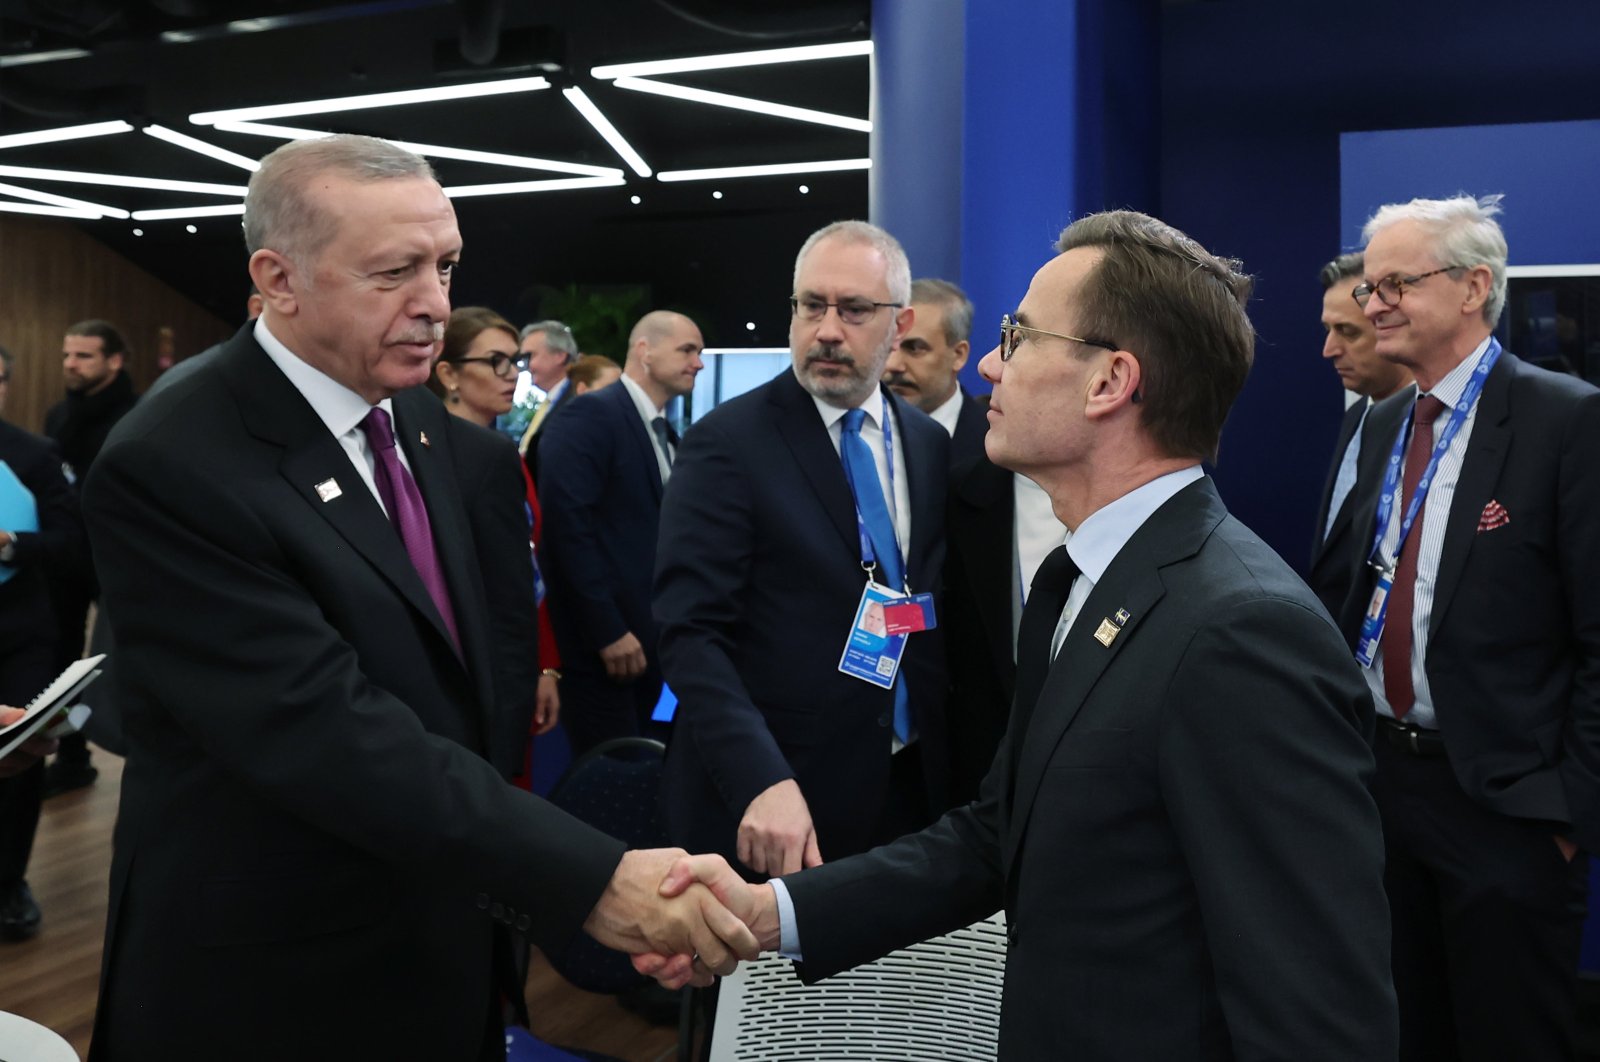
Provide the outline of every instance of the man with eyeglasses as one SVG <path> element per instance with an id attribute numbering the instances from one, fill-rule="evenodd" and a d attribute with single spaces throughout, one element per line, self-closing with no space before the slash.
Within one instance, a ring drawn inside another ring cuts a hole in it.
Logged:
<path id="1" fill-rule="evenodd" d="M 1600 392 L 1586 382 L 1533 367 L 1503 349 L 1493 333 L 1506 299 L 1507 242 L 1498 222 L 1499 195 L 1385 205 L 1367 222 L 1364 279 L 1353 294 L 1376 329 L 1378 355 L 1413 371 L 1417 385 L 1372 408 L 1372 453 L 1362 455 L 1355 526 L 1360 554 L 1343 619 L 1378 707 L 1376 794 L 1384 821 L 1403 1059 L 1571 1059 L 1576 973 L 1590 853 L 1600 848 L 1600 599 L 1592 591 L 1600 577 Z"/>
<path id="2" fill-rule="evenodd" d="M 544 514 L 543 561 L 550 588 L 550 617 L 561 653 L 563 722 L 575 756 L 609 739 L 646 734 L 662 686 L 655 621 L 651 613 L 651 588 L 662 497 L 676 458 L 678 435 L 667 419 L 667 404 L 692 391 L 704 344 L 699 327 L 684 314 L 656 310 L 643 316 L 632 329 L 621 384 L 575 398 L 547 428 L 540 449 L 540 498 Z"/>
<path id="3" fill-rule="evenodd" d="M 803 960 L 801 977 L 812 981 L 1006 908 L 1009 940 L 998 1056 L 1009 1060 L 1392 1060 L 1395 1032 L 1378 814 L 1364 783 L 1372 768 L 1370 697 L 1334 625 L 1303 583 L 1261 540 L 1229 515 L 1200 462 L 1215 458 L 1221 427 L 1252 360 L 1254 336 L 1243 307 L 1250 280 L 1181 233 L 1146 215 L 1122 211 L 1085 217 L 1068 228 L 979 370 L 994 384 L 986 449 L 996 462 L 1038 480 L 1073 535 L 1041 565 L 1021 623 L 1016 697 L 1009 732 L 977 802 L 953 810 L 932 827 L 872 852 L 756 886 L 735 879 L 727 868 L 689 859 L 669 873 L 666 888 L 699 877 L 751 925 L 762 945 Z M 671 980 L 685 960 L 655 956 L 636 964 Z"/>
<path id="4" fill-rule="evenodd" d="M 912 322 L 909 265 L 897 240 L 866 222 L 845 221 L 820 229 L 805 242 L 796 259 L 790 331 L 792 371 L 714 410 L 686 434 L 663 505 L 654 598 L 665 678 L 680 700 L 662 788 L 664 820 L 670 835 L 737 859 L 746 873 L 761 879 L 840 857 L 921 826 L 944 805 L 944 664 L 938 617 L 923 614 L 927 628 L 884 637 L 862 626 L 871 603 L 911 605 L 939 589 L 949 440 L 941 426 L 882 386 L 883 365 Z"/>

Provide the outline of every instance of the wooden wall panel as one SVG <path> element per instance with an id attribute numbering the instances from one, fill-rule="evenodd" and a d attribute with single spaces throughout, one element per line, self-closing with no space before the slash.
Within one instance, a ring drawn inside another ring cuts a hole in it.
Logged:
<path id="1" fill-rule="evenodd" d="M 160 329 L 172 329 L 174 356 L 180 360 L 232 335 L 238 325 L 220 320 L 150 274 L 65 221 L 0 213 L 0 342 L 16 359 L 3 418 L 31 431 L 41 431 L 46 410 L 61 399 L 64 392 L 60 362 L 61 341 L 66 329 L 82 319 L 97 317 L 110 321 L 121 331 L 131 350 L 125 362 L 136 389 L 142 392 L 156 376 Z"/>

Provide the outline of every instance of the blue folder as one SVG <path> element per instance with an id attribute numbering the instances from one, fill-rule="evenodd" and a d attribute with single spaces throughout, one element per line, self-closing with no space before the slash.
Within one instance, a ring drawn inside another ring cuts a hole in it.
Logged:
<path id="1" fill-rule="evenodd" d="M 6 462 L 0 460 L 0 529 L 13 533 L 20 532 L 35 532 L 39 530 L 37 503 L 33 494 L 20 480 Z M 16 567 L 0 563 L 0 585 L 9 580 L 16 574 Z"/>

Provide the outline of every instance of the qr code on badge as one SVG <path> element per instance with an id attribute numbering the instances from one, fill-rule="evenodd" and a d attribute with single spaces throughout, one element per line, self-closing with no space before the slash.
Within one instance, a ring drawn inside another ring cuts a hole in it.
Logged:
<path id="1" fill-rule="evenodd" d="M 892 675 L 895 669 L 895 661 L 889 657 L 880 657 L 875 669 L 879 675 L 886 677 Z"/>

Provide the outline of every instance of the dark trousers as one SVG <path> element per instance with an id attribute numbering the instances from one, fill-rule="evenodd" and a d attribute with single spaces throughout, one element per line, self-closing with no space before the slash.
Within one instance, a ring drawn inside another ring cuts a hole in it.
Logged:
<path id="1" fill-rule="evenodd" d="M 874 847 L 885 844 L 926 827 L 932 821 L 922 760 L 921 744 L 914 742 L 891 757 L 889 784 L 883 807 L 874 828 L 870 842 Z"/>
<path id="2" fill-rule="evenodd" d="M 659 673 L 652 668 L 633 682 L 617 683 L 603 673 L 569 670 L 560 679 L 561 723 L 566 732 L 574 759 L 603 742 L 622 737 L 646 736 L 664 739 L 660 725 L 651 723 L 651 714 L 660 697 L 661 683 Z"/>
<path id="3" fill-rule="evenodd" d="M 40 815 L 44 773 L 41 763 L 13 778 L 0 780 L 0 884 L 8 884 L 24 878 Z M 35 642 L 5 649 L 0 654 L 0 703 L 21 707 L 36 696 L 53 677 L 54 647 L 50 642 Z"/>
<path id="4" fill-rule="evenodd" d="M 1586 900 L 1589 859 L 1581 852 L 1568 864 L 1560 853 L 1550 824 L 1507 817 L 1482 807 L 1462 791 L 1446 758 L 1420 758 L 1380 740 L 1376 749 L 1378 767 L 1373 789 L 1383 821 L 1387 862 L 1385 876 L 1393 927 L 1393 968 L 1400 1015 L 1401 1062 L 1549 1062 L 1572 1059 L 1577 961 Z"/>

